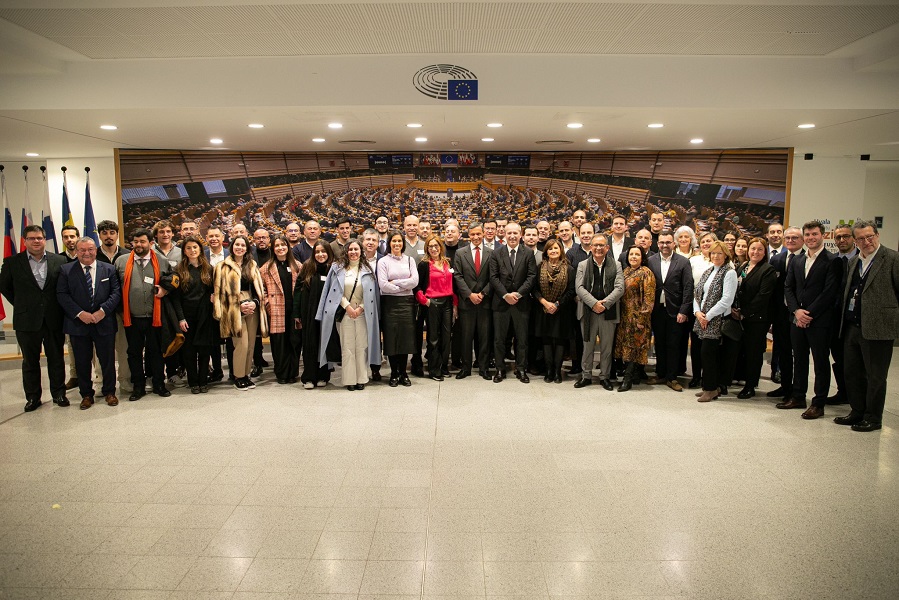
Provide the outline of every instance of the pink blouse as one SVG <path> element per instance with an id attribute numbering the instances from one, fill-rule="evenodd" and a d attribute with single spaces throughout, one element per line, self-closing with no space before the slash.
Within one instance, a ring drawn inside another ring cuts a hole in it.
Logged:
<path id="1" fill-rule="evenodd" d="M 443 269 L 439 269 L 432 263 L 429 268 L 429 280 L 427 290 L 417 290 L 416 297 L 419 303 L 426 306 L 428 299 L 432 298 L 453 297 L 453 303 L 455 306 L 457 301 L 453 291 L 453 274 L 448 266 Z"/>

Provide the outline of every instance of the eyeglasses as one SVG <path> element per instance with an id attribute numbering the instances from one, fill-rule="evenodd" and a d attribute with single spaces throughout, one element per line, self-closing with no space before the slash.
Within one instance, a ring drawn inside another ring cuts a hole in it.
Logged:
<path id="1" fill-rule="evenodd" d="M 841 234 L 835 236 L 835 239 L 839 240 L 842 239 L 850 239 L 852 236 L 849 234 Z"/>
<path id="2" fill-rule="evenodd" d="M 26 241 L 41 241 L 45 239 L 44 237 L 37 237 L 31 236 L 33 237 L 25 237 Z"/>
<path id="3" fill-rule="evenodd" d="M 856 237 L 855 239 L 857 243 L 870 243 L 879 235 L 877 234 L 872 234 L 866 236 Z"/>

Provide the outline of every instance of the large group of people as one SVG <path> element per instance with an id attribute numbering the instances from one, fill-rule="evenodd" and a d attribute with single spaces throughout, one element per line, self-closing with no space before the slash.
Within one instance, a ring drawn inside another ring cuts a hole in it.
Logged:
<path id="1" fill-rule="evenodd" d="M 44 350 L 53 403 L 68 407 L 66 390 L 78 388 L 83 410 L 94 405 L 96 379 L 107 404 L 118 405 L 117 386 L 135 402 L 151 391 L 164 398 L 181 385 L 198 395 L 224 379 L 223 357 L 235 390 L 252 390 L 266 366 L 262 339 L 268 337 L 277 384 L 300 384 L 308 390 L 327 386 L 339 366 L 340 386 L 353 392 L 381 379 L 382 355 L 389 365 L 388 386 L 412 386 L 410 375 L 442 381 L 454 370 L 457 381 L 477 374 L 486 380 L 501 384 L 511 371 L 522 384 L 541 374 L 545 383 L 560 384 L 570 375 L 579 391 L 597 381 L 607 391 L 627 392 L 642 385 L 665 385 L 675 393 L 694 388 L 699 403 L 730 395 L 733 384 L 742 383 L 737 399 L 756 397 L 770 328 L 773 334 L 771 379 L 780 386 L 766 393 L 780 409 L 802 409 L 803 419 L 819 419 L 828 404 L 849 404 L 852 410 L 834 421 L 858 431 L 880 430 L 893 341 L 899 336 L 899 253 L 880 245 L 876 224 L 863 219 L 834 229 L 838 254 L 824 248 L 824 226 L 815 220 L 794 228 L 771 222 L 764 237 L 696 231 L 686 225 L 672 231 L 663 211 L 650 212 L 646 227 L 630 232 L 624 214 L 603 215 L 606 231 L 577 209 L 568 221 L 498 219 L 470 220 L 465 229 L 453 217 L 438 226 L 408 213 L 393 231 L 390 217 L 381 214 L 368 225 L 336 217 L 336 237 L 330 244 L 322 239 L 322 225 L 313 220 L 288 225 L 283 234 L 260 228 L 251 233 L 239 222 L 227 232 L 212 226 L 201 236 L 196 221 L 182 221 L 179 232 L 168 219 L 129 231 L 130 252 L 118 246 L 118 225 L 110 220 L 99 223 L 101 247 L 69 225 L 63 232 L 65 250 L 58 255 L 47 253 L 43 230 L 34 224 L 24 230 L 27 251 L 3 261 L 0 290 L 14 307 L 14 325 L 21 348 L 26 412 L 42 405 L 40 354 Z M 65 380 L 64 348 L 68 336 L 74 372 Z M 832 370 L 839 393 L 829 397 Z M 810 355 L 815 379 L 809 401 Z M 655 377 L 645 371 L 655 353 Z"/>

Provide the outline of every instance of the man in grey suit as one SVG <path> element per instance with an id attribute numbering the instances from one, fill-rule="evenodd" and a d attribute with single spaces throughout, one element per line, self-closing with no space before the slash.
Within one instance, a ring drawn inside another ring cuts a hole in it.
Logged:
<path id="1" fill-rule="evenodd" d="M 522 383 L 529 383 L 527 372 L 528 325 L 532 290 L 537 282 L 537 270 L 533 251 L 520 243 L 521 229 L 518 223 L 509 223 L 506 227 L 506 238 L 504 244 L 495 246 L 489 265 L 493 298 L 492 302 L 494 325 L 494 355 L 497 371 L 493 379 L 494 383 L 500 383 L 505 377 L 506 335 L 511 324 L 516 342 L 515 360 L 516 364 L 515 374 Z"/>
<path id="2" fill-rule="evenodd" d="M 605 236 L 597 235 L 591 239 L 591 258 L 580 263 L 576 272 L 575 286 L 576 294 L 580 301 L 577 307 L 577 316 L 580 321 L 584 342 L 582 360 L 583 376 L 574 384 L 577 389 L 591 384 L 595 342 L 596 336 L 600 336 L 600 383 L 607 391 L 613 389 L 610 379 L 612 374 L 612 349 L 616 326 L 620 319 L 617 303 L 624 293 L 624 281 L 622 269 L 609 251 L 610 246 Z"/>
<path id="3" fill-rule="evenodd" d="M 478 348 L 479 373 L 483 379 L 489 380 L 489 360 L 491 348 L 491 339 L 492 314 L 489 299 L 492 291 L 489 278 L 489 262 L 493 251 L 483 246 L 483 226 L 479 223 L 473 223 L 469 229 L 470 244 L 459 248 L 453 261 L 454 280 L 459 300 L 458 307 L 461 336 L 461 355 L 462 367 L 455 379 L 463 379 L 471 375 L 473 344 L 477 338 Z"/>
<path id="4" fill-rule="evenodd" d="M 860 220 L 853 223 L 852 232 L 860 253 L 850 261 L 846 281 L 842 291 L 842 336 L 844 340 L 844 368 L 846 388 L 851 410 L 847 416 L 834 418 L 834 423 L 851 426 L 854 431 L 867 432 L 881 429 L 885 401 L 887 377 L 891 361 L 894 341 L 899 337 L 899 253 L 881 245 L 876 225 L 872 221 Z"/>

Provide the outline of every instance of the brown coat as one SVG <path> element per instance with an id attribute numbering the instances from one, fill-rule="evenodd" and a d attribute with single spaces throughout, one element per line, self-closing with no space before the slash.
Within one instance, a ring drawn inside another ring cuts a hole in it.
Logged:
<path id="1" fill-rule="evenodd" d="M 269 333 L 284 333 L 286 329 L 286 315 L 285 298 L 289 299 L 286 305 L 293 311 L 293 293 L 299 273 L 299 269 L 292 270 L 292 288 L 286 292 L 282 289 L 282 284 L 278 269 L 274 262 L 270 261 L 261 270 L 262 278 L 266 293 L 265 299 L 267 312 L 269 320 Z"/>
<path id="2" fill-rule="evenodd" d="M 242 328 L 240 305 L 240 269 L 230 256 L 215 267 L 214 276 L 214 292 L 213 317 L 220 321 L 220 337 L 240 337 Z M 261 301 L 258 309 L 261 336 L 268 336 L 268 325 L 264 302 L 266 298 L 260 272 L 254 263 L 251 270 L 252 281 L 257 297 Z"/>

